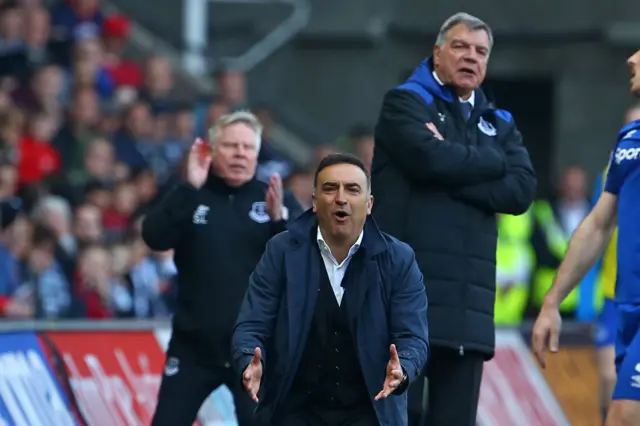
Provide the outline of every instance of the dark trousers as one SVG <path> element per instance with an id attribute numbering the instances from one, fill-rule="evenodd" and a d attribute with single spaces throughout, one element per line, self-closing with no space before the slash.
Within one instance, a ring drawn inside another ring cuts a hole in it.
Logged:
<path id="1" fill-rule="evenodd" d="M 429 361 L 425 372 L 428 379 L 428 406 L 426 414 L 422 415 L 420 420 L 416 419 L 416 410 L 410 410 L 410 424 L 421 424 L 425 426 L 475 426 L 477 414 L 484 360 L 483 354 L 475 352 L 467 352 L 462 356 L 455 350 L 438 347 L 432 347 Z M 423 386 L 422 381 L 418 380 L 409 389 L 409 399 L 415 401 L 422 398 Z M 415 394 L 420 393 L 420 398 Z"/>
<path id="2" fill-rule="evenodd" d="M 239 426 L 254 426 L 254 416 L 255 404 L 251 399 L 242 386 L 241 379 L 232 368 L 203 366 L 195 362 L 181 359 L 177 371 L 173 365 L 173 372 L 168 364 L 165 370 L 159 392 L 157 407 L 151 426 L 191 426 L 194 422 L 198 412 L 205 399 L 216 389 L 222 385 L 226 385 L 233 394 L 236 413 Z"/>
<path id="3" fill-rule="evenodd" d="M 353 409 L 341 409 L 318 407 L 309 406 L 298 409 L 294 412 L 285 415 L 278 420 L 273 422 L 271 426 L 375 426 L 379 425 L 375 412 L 370 404 Z"/>

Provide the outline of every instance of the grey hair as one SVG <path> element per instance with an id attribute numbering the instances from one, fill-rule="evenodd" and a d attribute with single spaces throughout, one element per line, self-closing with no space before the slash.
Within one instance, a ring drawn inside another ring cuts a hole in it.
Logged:
<path id="1" fill-rule="evenodd" d="M 260 151 L 263 126 L 255 115 L 249 111 L 241 110 L 232 113 L 223 115 L 218 118 L 213 126 L 210 128 L 208 133 L 209 137 L 209 142 L 213 145 L 223 129 L 237 123 L 243 123 L 250 127 L 256 135 L 256 151 Z"/>
<path id="2" fill-rule="evenodd" d="M 462 24 L 472 31 L 485 31 L 487 34 L 489 42 L 489 49 L 491 52 L 494 42 L 493 34 L 489 25 L 480 19 L 470 14 L 464 12 L 460 12 L 451 16 L 445 20 L 440 29 L 435 43 L 441 47 L 443 47 L 447 39 L 449 31 L 454 27 L 460 24 Z"/>
<path id="3" fill-rule="evenodd" d="M 33 219 L 41 223 L 46 217 L 49 212 L 54 211 L 60 212 L 65 219 L 70 222 L 72 219 L 72 211 L 69 203 L 64 197 L 49 195 L 41 199 L 34 208 L 32 215 Z"/>

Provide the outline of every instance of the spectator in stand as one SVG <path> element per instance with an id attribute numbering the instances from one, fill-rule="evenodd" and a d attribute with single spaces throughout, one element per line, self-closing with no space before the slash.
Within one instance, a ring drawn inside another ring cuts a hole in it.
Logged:
<path id="1" fill-rule="evenodd" d="M 227 104 L 231 111 L 249 108 L 249 103 L 247 98 L 246 81 L 244 73 L 238 70 L 230 69 L 223 69 L 216 73 L 216 82 L 219 94 L 223 103 Z"/>
<path id="2" fill-rule="evenodd" d="M 52 10 L 51 17 L 54 38 L 58 40 L 73 42 L 87 38 L 96 37 L 100 35 L 104 19 L 103 15 L 99 8 L 99 0 L 59 0 L 56 6 Z"/>
<path id="3" fill-rule="evenodd" d="M 14 294 L 20 283 L 19 264 L 19 259 L 15 251 L 15 247 L 18 242 L 13 234 L 16 218 L 18 215 L 21 205 L 20 200 L 16 199 L 7 199 L 0 201 L 0 317 L 19 318 L 28 317 L 32 314 L 29 306 L 23 301 L 13 298 Z"/>
<path id="4" fill-rule="evenodd" d="M 16 105 L 28 111 L 40 111 L 45 112 L 56 119 L 56 127 L 63 118 L 64 106 L 62 100 L 62 96 L 64 88 L 63 79 L 63 72 L 60 67 L 53 65 L 47 65 L 38 69 L 29 83 L 26 83 L 14 94 Z"/>
<path id="5" fill-rule="evenodd" d="M 22 130 L 24 126 L 24 114 L 18 109 L 11 109 L 0 116 L 0 159 L 2 162 L 17 165 L 18 161 L 18 155 L 19 145 L 22 135 Z"/>
<path id="6" fill-rule="evenodd" d="M 291 165 L 276 148 L 272 146 L 272 131 L 274 124 L 274 114 L 272 109 L 265 105 L 260 105 L 253 109 L 253 111 L 263 125 L 262 140 L 262 144 L 258 159 L 258 169 L 257 174 L 258 178 L 264 181 L 268 181 L 273 174 L 277 173 L 285 180 L 291 171 Z"/>
<path id="7" fill-rule="evenodd" d="M 129 108 L 125 115 L 125 121 L 123 127 L 114 137 L 113 141 L 117 160 L 125 164 L 132 170 L 138 170 L 147 167 L 147 162 L 139 148 L 139 144 L 149 140 L 151 136 L 153 123 L 150 109 L 147 102 L 138 101 Z"/>
<path id="8" fill-rule="evenodd" d="M 29 121 L 28 132 L 21 140 L 19 150 L 19 161 L 18 165 L 19 175 L 19 182 L 22 184 L 30 184 L 39 182 L 42 179 L 55 173 L 60 169 L 61 161 L 59 154 L 51 144 L 51 140 L 55 131 L 55 127 L 54 119 L 50 116 L 43 113 L 32 115 Z"/>
<path id="9" fill-rule="evenodd" d="M 139 88 L 142 86 L 143 79 L 142 70 L 138 64 L 123 57 L 123 50 L 128 39 L 130 26 L 129 20 L 124 15 L 111 15 L 105 19 L 103 24 L 102 33 L 106 54 L 105 61 L 106 69 L 113 81 L 116 87 L 129 86 Z"/>
<path id="10" fill-rule="evenodd" d="M 45 227 L 37 225 L 33 231 L 31 246 L 22 277 L 22 281 L 14 296 L 25 301 L 31 307 L 34 318 L 57 319 L 72 316 L 72 296 L 69 283 L 60 265 L 56 260 L 55 255 L 57 244 L 57 238 L 53 231 Z"/>
<path id="11" fill-rule="evenodd" d="M 71 175 L 82 173 L 84 152 L 87 146 L 91 140 L 95 140 L 98 135 L 96 128 L 100 116 L 99 101 L 96 92 L 90 88 L 86 88 L 76 91 L 73 95 L 66 123 L 59 130 L 54 138 L 52 143 L 60 155 L 64 169 L 71 173 Z"/>
<path id="12" fill-rule="evenodd" d="M 294 196 L 303 209 L 304 210 L 311 208 L 312 204 L 314 174 L 314 170 L 306 168 L 302 168 L 293 171 L 285 181 L 285 187 L 292 192 Z"/>
<path id="13" fill-rule="evenodd" d="M 24 31 L 24 16 L 21 10 L 15 5 L 10 3 L 3 5 L 3 9 L 0 15 L 0 55 L 5 55 L 21 51 L 24 47 L 23 35 Z"/>
<path id="14" fill-rule="evenodd" d="M 9 163 L 0 163 L 0 200 L 2 200 L 15 196 L 17 188 L 18 177 L 16 168 L 13 164 Z"/>
<path id="15" fill-rule="evenodd" d="M 76 242 L 72 232 L 73 222 L 72 210 L 68 202 L 62 197 L 48 195 L 42 198 L 36 205 L 33 210 L 32 215 L 33 222 L 48 229 L 54 233 L 57 243 L 55 253 L 55 260 L 57 261 L 69 282 L 72 280 L 73 274 L 75 267 Z"/>
<path id="16" fill-rule="evenodd" d="M 173 72 L 170 61 L 164 57 L 157 56 L 149 59 L 146 64 L 144 86 L 141 95 L 141 99 L 146 100 L 155 109 L 166 109 L 170 107 L 172 103 L 174 84 L 174 79 Z"/>
<path id="17" fill-rule="evenodd" d="M 111 242 L 122 240 L 132 221 L 133 216 L 138 207 L 138 200 L 136 188 L 133 183 L 126 181 L 118 184 L 115 188 L 113 195 L 113 204 L 103 212 L 102 219 L 106 239 Z"/>

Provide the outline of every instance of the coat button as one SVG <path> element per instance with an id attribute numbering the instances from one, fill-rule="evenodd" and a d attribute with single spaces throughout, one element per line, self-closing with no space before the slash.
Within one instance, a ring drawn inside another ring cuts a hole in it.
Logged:
<path id="1" fill-rule="evenodd" d="M 335 348 L 334 351 L 335 349 L 335 353 L 339 353 L 339 349 Z"/>
<path id="2" fill-rule="evenodd" d="M 338 370 L 339 370 L 339 366 L 335 366 L 335 369 Z"/>

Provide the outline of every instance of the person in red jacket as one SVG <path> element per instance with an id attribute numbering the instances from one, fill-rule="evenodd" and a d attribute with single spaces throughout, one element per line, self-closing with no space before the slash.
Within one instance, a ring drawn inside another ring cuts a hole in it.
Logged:
<path id="1" fill-rule="evenodd" d="M 20 141 L 18 153 L 18 175 L 20 184 L 30 184 L 39 182 L 44 178 L 58 171 L 61 165 L 61 159 L 59 154 L 55 148 L 51 145 L 51 140 L 56 127 L 53 118 L 45 114 L 37 114 L 31 117 L 27 134 Z"/>

